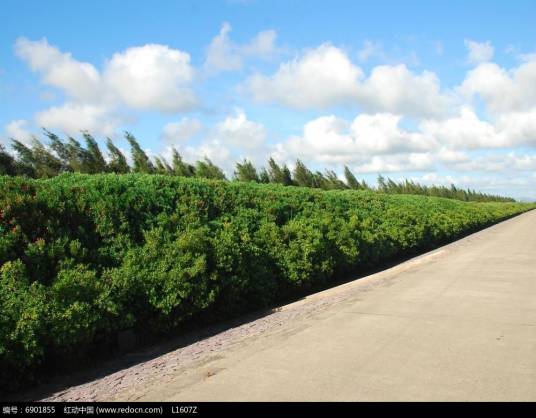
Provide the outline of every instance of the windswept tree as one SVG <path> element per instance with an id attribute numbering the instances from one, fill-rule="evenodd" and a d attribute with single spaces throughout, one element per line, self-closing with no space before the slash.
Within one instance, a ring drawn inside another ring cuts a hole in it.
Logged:
<path id="1" fill-rule="evenodd" d="M 288 168 L 286 164 L 282 166 L 282 184 L 286 186 L 289 186 L 294 184 L 291 173 L 290 169 Z"/>
<path id="2" fill-rule="evenodd" d="M 270 181 L 270 182 L 275 183 L 282 183 L 283 174 L 281 169 L 279 166 L 272 157 L 268 160 L 268 173 Z"/>
<path id="3" fill-rule="evenodd" d="M 107 171 L 107 165 L 105 160 L 96 141 L 93 136 L 88 133 L 87 131 L 83 131 L 82 134 L 86 142 L 86 164 L 88 172 L 93 174 L 96 173 L 103 173 Z"/>
<path id="4" fill-rule="evenodd" d="M 239 181 L 248 182 L 260 182 L 259 177 L 256 169 L 253 165 L 251 161 L 244 159 L 243 163 L 237 162 L 236 167 L 234 174 L 235 179 Z"/>
<path id="5" fill-rule="evenodd" d="M 325 181 L 324 182 L 324 186 L 322 188 L 330 190 L 337 189 L 346 189 L 347 187 L 345 183 L 341 180 L 340 180 L 335 172 L 331 170 L 326 170 L 324 177 Z"/>
<path id="6" fill-rule="evenodd" d="M 97 141 L 87 132 L 83 131 L 82 135 L 85 140 L 85 148 L 72 136 L 63 141 L 56 134 L 44 129 L 44 134 L 50 140 L 47 145 L 34 138 L 31 146 L 12 138 L 12 144 L 15 154 L 11 155 L 0 144 L 0 175 L 23 175 L 36 178 L 48 178 L 66 172 L 75 172 L 93 174 L 106 172 L 127 173 L 131 171 L 142 173 L 154 173 L 189 177 L 194 176 L 213 179 L 226 179 L 224 172 L 207 158 L 198 162 L 194 166 L 183 161 L 181 156 L 174 148 L 170 165 L 164 157 L 149 158 L 132 135 L 125 131 L 125 136 L 131 147 L 133 171 L 122 153 L 108 137 L 107 144 L 109 162 L 105 159 L 99 148 Z M 344 181 L 340 179 L 333 170 L 327 170 L 323 173 L 319 171 L 311 172 L 299 158 L 292 174 L 286 165 L 280 166 L 270 157 L 267 168 L 257 171 L 251 161 L 245 160 L 236 164 L 234 178 L 241 181 L 250 181 L 318 188 L 326 190 L 341 189 L 372 189 L 363 179 L 360 183 L 346 165 L 344 168 Z M 502 202 L 512 202 L 516 200 L 510 198 L 478 192 L 470 189 L 463 189 L 453 184 L 449 186 L 429 186 L 420 184 L 412 180 L 395 180 L 379 175 L 376 190 L 383 193 L 421 195 L 454 199 L 475 202 L 493 201 Z"/>
<path id="7" fill-rule="evenodd" d="M 174 147 L 172 150 L 172 168 L 174 175 L 186 177 L 191 177 L 195 175 L 195 167 L 183 161 L 181 156 L 177 150 Z"/>
<path id="8" fill-rule="evenodd" d="M 268 175 L 271 183 L 275 183 L 282 184 L 286 186 L 293 184 L 290 171 L 285 164 L 282 168 L 277 164 L 273 158 L 270 158 L 268 162 Z"/>
<path id="9" fill-rule="evenodd" d="M 133 165 L 133 171 L 137 173 L 154 173 L 155 169 L 152 163 L 149 158 L 140 146 L 136 139 L 133 135 L 128 132 L 125 132 L 125 137 L 129 143 L 131 147 L 131 154 Z"/>
<path id="10" fill-rule="evenodd" d="M 385 178 L 380 174 L 377 179 L 378 187 L 378 191 L 383 192 L 388 192 L 387 184 Z"/>
<path id="11" fill-rule="evenodd" d="M 259 182 L 265 184 L 270 183 L 270 177 L 267 170 L 264 168 L 262 168 L 259 172 Z"/>
<path id="12" fill-rule="evenodd" d="M 49 145 L 51 149 L 55 152 L 57 156 L 64 166 L 62 171 L 70 172 L 74 171 L 72 167 L 71 160 L 71 156 L 68 148 L 66 145 L 57 135 L 46 129 L 43 129 L 45 136 L 47 136 L 49 140 Z"/>
<path id="13" fill-rule="evenodd" d="M 57 175 L 62 172 L 63 165 L 61 160 L 48 151 L 44 145 L 38 140 L 35 137 L 32 142 L 32 148 L 28 147 L 21 142 L 16 140 L 12 140 L 13 147 L 18 154 L 20 159 L 23 164 L 32 167 L 36 177 L 41 178 L 49 178 Z"/>
<path id="14" fill-rule="evenodd" d="M 293 171 L 293 180 L 296 185 L 303 187 L 318 187 L 317 182 L 314 175 L 305 165 L 300 159 L 296 159 L 296 165 Z"/>
<path id="15" fill-rule="evenodd" d="M 69 155 L 69 165 L 72 171 L 84 173 L 90 173 L 90 163 L 89 165 L 90 158 L 86 149 L 84 149 L 80 143 L 76 139 L 69 137 L 66 144 L 66 148 Z"/>
<path id="16" fill-rule="evenodd" d="M 344 169 L 344 176 L 346 181 L 346 185 L 351 189 L 357 190 L 362 188 L 362 186 L 361 185 L 352 172 L 348 167 L 349 166 L 345 166 Z"/>
<path id="17" fill-rule="evenodd" d="M 82 145 L 75 139 L 71 137 L 68 138 L 67 142 L 63 142 L 57 135 L 45 129 L 44 131 L 49 140 L 50 147 L 54 152 L 63 165 L 63 171 L 85 173 L 97 173 L 91 163 L 92 159 L 88 150 L 82 147 Z"/>
<path id="18" fill-rule="evenodd" d="M 391 179 L 385 179 L 382 175 L 378 179 L 378 190 L 384 193 L 399 194 L 406 194 L 421 195 L 454 199 L 465 201 L 487 201 L 512 202 L 516 200 L 510 198 L 482 193 L 475 192 L 474 190 L 465 190 L 452 185 L 450 187 L 442 186 L 425 186 L 409 180 L 405 180 L 398 182 Z"/>
<path id="19" fill-rule="evenodd" d="M 158 157 L 154 157 L 154 166 L 155 168 L 154 173 L 157 174 L 168 174 L 164 164 L 160 157 L 156 156 Z"/>
<path id="20" fill-rule="evenodd" d="M 14 157 L 5 150 L 4 146 L 0 143 L 0 175 L 9 175 L 14 176 L 18 174 L 17 169 L 17 163 Z"/>
<path id="21" fill-rule="evenodd" d="M 331 189 L 329 181 L 325 176 L 324 174 L 319 171 L 313 172 L 312 175 L 313 180 L 312 183 L 314 185 L 309 187 L 320 188 L 326 190 L 327 190 Z"/>
<path id="22" fill-rule="evenodd" d="M 18 160 L 24 164 L 28 165 L 33 167 L 35 163 L 34 157 L 31 148 L 27 146 L 23 143 L 15 139 L 12 139 L 12 147 L 18 155 Z"/>
<path id="23" fill-rule="evenodd" d="M 55 176 L 61 173 L 64 167 L 60 160 L 55 156 L 38 140 L 34 140 L 32 148 L 32 152 L 37 165 L 36 167 L 38 176 L 47 178 Z"/>
<path id="24" fill-rule="evenodd" d="M 204 160 L 197 161 L 196 165 L 195 170 L 196 177 L 224 180 L 226 179 L 225 175 L 221 169 L 212 163 L 212 162 L 209 158 L 205 157 Z"/>
<path id="25" fill-rule="evenodd" d="M 20 158 L 15 158 L 15 156 L 8 152 L 4 146 L 5 145 L 0 144 L 0 175 L 21 176 L 36 177 L 35 169 L 31 163 L 22 161 Z"/>
<path id="26" fill-rule="evenodd" d="M 156 157 L 154 158 L 155 164 L 155 172 L 156 174 L 169 175 L 173 175 L 173 171 L 172 167 L 168 164 L 164 157 Z"/>
<path id="27" fill-rule="evenodd" d="M 130 168 L 128 164 L 127 160 L 123 153 L 115 146 L 110 138 L 107 138 L 107 148 L 110 160 L 108 164 L 108 171 L 119 174 L 124 174 L 130 172 Z"/>

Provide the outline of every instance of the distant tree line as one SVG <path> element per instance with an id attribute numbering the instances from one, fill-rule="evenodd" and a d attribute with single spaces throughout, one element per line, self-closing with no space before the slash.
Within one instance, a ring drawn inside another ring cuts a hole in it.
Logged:
<path id="1" fill-rule="evenodd" d="M 160 156 L 150 159 L 131 133 L 125 131 L 125 137 L 130 146 L 131 166 L 120 149 L 115 146 L 109 137 L 106 143 L 109 158 L 104 157 L 97 142 L 88 131 L 81 132 L 86 146 L 72 137 L 62 140 L 54 133 L 45 129 L 44 133 L 49 141 L 48 147 L 34 137 L 30 146 L 12 138 L 12 147 L 17 155 L 12 155 L 0 143 L 0 175 L 25 176 L 36 178 L 48 178 L 64 173 L 74 172 L 90 174 L 105 173 L 142 173 L 227 180 L 224 172 L 209 159 L 205 158 L 193 164 L 184 161 L 179 152 L 173 147 L 171 162 Z M 271 157 L 266 166 L 258 170 L 250 160 L 244 160 L 236 163 L 233 178 L 237 181 L 290 185 L 328 190 L 340 189 L 369 190 L 374 189 L 363 180 L 359 181 L 347 166 L 344 167 L 344 181 L 340 179 L 334 171 L 328 169 L 323 172 L 310 170 L 302 161 L 298 159 L 292 172 L 286 164 L 280 165 Z M 377 191 L 381 193 L 422 195 L 449 198 L 465 201 L 491 201 L 512 202 L 514 199 L 458 188 L 454 186 L 427 186 L 408 180 L 397 182 L 379 175 Z"/>

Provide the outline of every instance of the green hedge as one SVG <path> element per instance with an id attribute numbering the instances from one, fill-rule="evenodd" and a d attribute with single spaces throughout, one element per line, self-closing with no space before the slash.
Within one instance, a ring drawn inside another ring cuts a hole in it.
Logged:
<path id="1" fill-rule="evenodd" d="M 327 284 L 339 275 L 375 265 L 390 258 L 426 250 L 526 210 L 533 209 L 531 205 L 512 203 L 470 203 L 420 196 L 386 195 L 368 191 L 324 191 L 302 188 L 141 175 L 64 175 L 48 180 L 0 177 L 0 386 L 13 389 L 60 363 L 79 361 L 92 355 L 101 342 L 110 340 L 124 329 L 159 335 L 171 332 L 187 320 L 202 314 L 217 318 L 266 306 L 296 292 Z"/>

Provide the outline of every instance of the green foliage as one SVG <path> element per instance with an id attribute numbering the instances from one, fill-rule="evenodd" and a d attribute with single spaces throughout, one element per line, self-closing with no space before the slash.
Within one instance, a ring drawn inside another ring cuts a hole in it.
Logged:
<path id="1" fill-rule="evenodd" d="M 266 183 L 264 184 L 270 183 L 270 177 L 267 170 L 264 168 L 262 168 L 259 173 L 259 182 L 262 183 Z"/>
<path id="2" fill-rule="evenodd" d="M 128 132 L 125 132 L 125 136 L 131 147 L 131 155 L 133 163 L 133 172 L 138 173 L 153 173 L 155 170 L 153 165 L 149 158 L 140 146 L 136 139 L 133 135 Z"/>
<path id="3" fill-rule="evenodd" d="M 173 171 L 172 167 L 168 165 L 168 164 L 164 158 L 157 157 L 153 160 L 155 160 L 155 173 L 165 175 L 172 175 Z"/>
<path id="4" fill-rule="evenodd" d="M 282 168 L 277 164 L 273 158 L 270 158 L 268 162 L 268 176 L 271 183 L 281 184 L 286 186 L 294 184 L 292 179 L 290 171 L 285 164 Z"/>
<path id="5" fill-rule="evenodd" d="M 260 182 L 259 177 L 255 168 L 251 162 L 245 159 L 242 163 L 236 163 L 236 167 L 234 175 L 236 180 L 240 181 L 249 182 L 251 181 L 256 182 Z"/>
<path id="6" fill-rule="evenodd" d="M 13 156 L 6 152 L 4 146 L 0 143 L 0 175 L 17 175 L 16 168 L 16 162 Z"/>
<path id="7" fill-rule="evenodd" d="M 201 178 L 210 179 L 225 180 L 225 175 L 221 169 L 212 163 L 212 161 L 206 157 L 204 160 L 197 161 L 195 169 L 195 176 Z"/>
<path id="8" fill-rule="evenodd" d="M 127 162 L 126 158 L 120 150 L 115 146 L 110 138 L 107 138 L 107 147 L 110 158 L 108 165 L 108 171 L 119 174 L 124 174 L 130 172 L 130 168 Z"/>
<path id="9" fill-rule="evenodd" d="M 57 175 L 64 171 L 64 166 L 59 158 L 52 154 L 41 142 L 34 138 L 32 144 L 32 148 L 30 148 L 21 142 L 16 140 L 12 140 L 14 149 L 19 154 L 21 163 L 25 166 L 31 167 L 32 174 L 40 178 L 49 178 Z"/>
<path id="10" fill-rule="evenodd" d="M 464 201 L 475 202 L 514 202 L 514 199 L 500 196 L 487 194 L 470 190 L 459 189 L 454 184 L 449 187 L 443 186 L 427 186 L 419 184 L 413 181 L 407 180 L 396 182 L 391 179 L 385 179 L 381 174 L 378 178 L 378 191 L 383 193 L 398 194 L 409 194 L 448 198 Z"/>
<path id="11" fill-rule="evenodd" d="M 30 284 L 26 272 L 25 265 L 19 260 L 4 262 L 0 269 L 0 304 L 2 315 L 0 315 L 0 387 L 16 387 L 22 376 L 31 381 L 32 377 L 31 370 L 41 363 L 45 353 L 45 348 L 43 342 L 46 331 L 47 316 L 46 295 L 44 287 L 36 283 Z"/>
<path id="12" fill-rule="evenodd" d="M 51 147 L 56 150 L 57 155 L 62 159 L 65 166 L 69 167 L 69 171 L 80 173 L 89 173 L 90 169 L 88 164 L 89 158 L 88 151 L 82 147 L 82 146 L 78 141 L 71 137 L 69 137 L 66 143 L 61 142 L 57 144 L 57 148 L 53 148 L 54 142 L 51 143 Z"/>
<path id="13" fill-rule="evenodd" d="M 85 130 L 82 134 L 86 142 L 87 166 L 87 172 L 93 174 L 99 173 L 103 173 L 107 171 L 107 165 L 105 160 L 95 139 Z"/>
<path id="14" fill-rule="evenodd" d="M 344 168 L 344 174 L 347 186 L 351 189 L 357 190 L 362 188 L 361 185 L 349 168 L 346 165 Z"/>
<path id="15" fill-rule="evenodd" d="M 174 147 L 172 150 L 172 164 L 173 174 L 179 176 L 187 177 L 191 177 L 195 175 L 195 167 L 191 165 L 184 162 L 181 156 Z"/>
<path id="16" fill-rule="evenodd" d="M 210 273 L 208 268 L 207 257 L 210 251 L 207 228 L 188 229 L 179 234 L 172 233 L 161 227 L 148 230 L 144 235 L 144 245 L 127 250 L 120 267 L 108 272 L 116 294 L 116 301 L 124 314 L 140 324 L 150 325 L 152 330 L 168 330 L 210 305 L 213 301 L 213 295 L 210 291 Z"/>
<path id="17" fill-rule="evenodd" d="M 322 191 L 315 189 L 142 174 L 108 175 L 65 174 L 46 180 L 33 180 L 21 177 L 0 177 L 0 385 L 5 388 L 27 383 L 56 361 L 64 363 L 82 360 L 91 354 L 92 347 L 126 329 L 134 329 L 141 333 L 166 334 L 185 321 L 201 314 L 214 318 L 267 306 L 297 291 L 328 283 L 340 274 L 371 266 L 389 258 L 432 248 L 455 238 L 534 207 L 517 203 L 468 203 L 445 199 L 349 190 Z M 324 178 L 335 183 L 336 178 L 329 174 Z"/>
<path id="18" fill-rule="evenodd" d="M 34 138 L 32 147 L 13 139 L 13 148 L 18 154 L 17 159 L 9 154 L 0 145 L 0 175 L 20 175 L 37 178 L 49 178 L 65 172 L 95 174 L 111 172 L 121 174 L 129 172 L 205 178 L 221 180 L 226 179 L 224 172 L 207 158 L 192 165 L 183 161 L 178 151 L 173 148 L 171 165 L 162 157 L 154 157 L 151 161 L 132 134 L 125 132 L 125 137 L 131 148 L 133 167 L 129 166 L 125 157 L 108 137 L 107 142 L 109 162 L 106 161 L 99 148 L 97 141 L 86 131 L 81 131 L 86 143 L 85 149 L 76 139 L 70 137 L 64 142 L 56 134 L 44 129 L 44 134 L 49 140 L 48 146 L 43 145 L 40 141 Z M 312 172 L 298 159 L 292 175 L 287 165 L 280 166 L 271 157 L 268 162 L 268 167 L 257 170 L 250 161 L 237 162 L 234 178 L 239 181 L 282 184 L 286 186 L 295 185 L 326 190 L 342 189 L 367 190 L 371 188 L 363 181 L 359 182 L 348 167 L 344 167 L 345 181 L 340 180 L 335 172 L 331 170 Z M 442 197 L 466 201 L 488 201 L 513 202 L 514 199 L 455 188 L 454 184 L 450 188 L 442 186 L 425 186 L 408 180 L 397 182 L 391 179 L 387 179 L 379 175 L 377 190 L 383 193 L 398 194 L 409 194 Z"/>
<path id="19" fill-rule="evenodd" d="M 316 182 L 319 186 L 321 188 L 325 190 L 333 190 L 337 189 L 341 190 L 347 188 L 347 186 L 344 182 L 340 180 L 334 171 L 330 170 L 326 170 L 325 175 L 320 175 Z M 321 173 L 316 173 L 319 174 Z"/>
<path id="20" fill-rule="evenodd" d="M 319 187 L 319 186 L 313 173 L 298 159 L 296 162 L 296 165 L 293 171 L 293 179 L 295 184 L 302 187 Z"/>

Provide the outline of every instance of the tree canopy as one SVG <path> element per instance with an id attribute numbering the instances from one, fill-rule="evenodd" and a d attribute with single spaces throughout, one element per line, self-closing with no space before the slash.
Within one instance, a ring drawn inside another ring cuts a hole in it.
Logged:
<path id="1" fill-rule="evenodd" d="M 120 149 L 116 147 L 110 138 L 106 139 L 107 156 L 102 153 L 97 140 L 87 130 L 81 133 L 85 146 L 73 137 L 62 139 L 54 133 L 45 129 L 44 134 L 48 141 L 47 145 L 35 138 L 28 144 L 12 138 L 12 145 L 15 155 L 11 154 L 0 144 L 0 175 L 25 176 L 36 178 L 49 178 L 65 172 L 75 172 L 91 174 L 106 173 L 125 174 L 129 172 L 227 180 L 225 172 L 207 157 L 192 164 L 184 161 L 180 153 L 172 147 L 170 163 L 162 156 L 148 156 L 134 136 L 130 132 L 125 132 L 125 138 L 130 146 L 130 162 Z M 251 161 L 247 159 L 237 162 L 232 177 L 234 181 L 280 184 L 286 186 L 296 186 L 322 189 L 326 190 L 343 189 L 359 190 L 372 189 L 365 181 L 357 179 L 348 166 L 344 166 L 341 179 L 334 170 L 312 171 L 299 159 L 294 163 L 292 173 L 286 164 L 280 165 L 270 156 L 266 166 L 257 169 Z M 426 186 L 410 180 L 397 181 L 378 175 L 376 191 L 383 193 L 396 194 L 410 194 L 442 197 L 468 201 L 513 201 L 513 199 L 459 188 L 454 185 L 446 186 Z"/>

